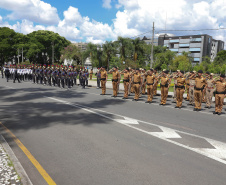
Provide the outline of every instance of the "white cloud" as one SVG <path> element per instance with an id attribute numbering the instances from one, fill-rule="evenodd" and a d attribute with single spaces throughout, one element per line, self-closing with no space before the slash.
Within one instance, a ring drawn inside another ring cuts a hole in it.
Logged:
<path id="1" fill-rule="evenodd" d="M 80 30 L 77 28 L 76 27 L 67 25 L 68 26 L 62 27 L 56 27 L 56 30 L 53 32 L 56 32 L 60 34 L 60 35 L 65 37 L 69 40 L 79 40 L 83 38 L 80 35 Z"/>
<path id="2" fill-rule="evenodd" d="M 40 0 L 1 0 L 0 3 L 0 8 L 2 8 L 13 12 L 7 16 L 9 19 L 14 20 L 26 19 L 37 23 L 46 24 L 58 24 L 59 20 L 59 17 L 57 13 L 57 9 L 56 8 L 51 6 L 51 5 Z"/>
<path id="3" fill-rule="evenodd" d="M 116 6 L 117 8 L 124 7 L 126 9 L 137 9 L 139 6 L 139 1 L 137 0 L 118 0 L 118 4 Z"/>
<path id="4" fill-rule="evenodd" d="M 149 36 L 151 35 L 152 23 L 155 22 L 156 33 L 166 28 L 168 30 L 204 29 L 211 28 L 226 27 L 226 9 L 225 0 L 160 0 L 156 1 L 140 0 L 103 0 L 103 7 L 108 8 L 112 8 L 112 4 L 114 3 L 118 9 L 111 25 L 94 20 L 90 17 L 82 16 L 78 9 L 78 8 L 70 6 L 68 9 L 63 12 L 64 19 L 60 20 L 57 14 L 57 9 L 46 3 L 40 0 L 0 0 L 0 7 L 12 11 L 12 13 L 7 17 L 14 18 L 18 18 L 19 21 L 16 24 L 12 25 L 5 21 L 5 15 L 3 19 L 0 15 L 0 26 L 7 26 L 21 32 L 26 33 L 41 29 L 42 30 L 50 30 L 56 32 L 72 41 L 84 41 L 98 43 L 104 42 L 106 40 L 115 40 L 117 36 L 132 37 L 150 31 Z M 220 30 L 222 31 L 202 32 L 168 32 L 176 35 L 197 34 L 209 34 L 215 38 L 220 38 L 226 40 L 226 30 Z M 50 22 L 47 26 L 42 24 L 45 23 Z"/>
<path id="5" fill-rule="evenodd" d="M 86 37 L 94 37 L 96 39 L 103 39 L 101 40 L 108 38 L 112 38 L 114 34 L 113 33 L 112 29 L 108 24 L 104 24 L 93 20 L 94 21 L 91 21 L 87 18 L 86 18 L 80 28 L 81 31 L 83 36 Z"/>
<path id="6" fill-rule="evenodd" d="M 160 0 L 156 1 L 138 0 L 118 0 L 117 8 L 121 8 L 117 13 L 114 22 L 114 33 L 118 35 L 127 36 L 135 36 L 145 32 L 151 31 L 149 35 L 151 35 L 152 23 L 155 22 L 155 28 L 157 33 L 160 30 L 168 29 L 173 30 L 184 30 L 189 29 L 189 30 L 213 28 L 217 28 L 222 25 L 226 27 L 226 9 L 225 0 L 208 0 L 204 1 L 200 0 Z M 215 38 L 221 32 L 171 32 L 174 34 L 197 34 L 206 33 L 211 35 Z"/>
<path id="7" fill-rule="evenodd" d="M 70 6 L 67 11 L 64 11 L 64 20 L 65 24 L 72 24 L 76 26 L 76 25 L 80 25 L 82 22 L 82 17 L 77 8 L 75 8 L 71 6 Z"/>
<path id="8" fill-rule="evenodd" d="M 226 19 L 226 4 L 225 0 L 216 0 L 212 2 L 211 5 L 211 10 L 210 14 L 213 16 L 215 16 L 216 13 L 217 15 L 216 14 L 217 18 L 221 21 L 224 21 L 225 23 Z"/>
<path id="9" fill-rule="evenodd" d="M 116 17 L 116 19 L 114 21 L 114 31 L 116 35 L 126 37 L 131 37 L 139 34 L 140 33 L 137 29 L 133 28 L 129 28 L 129 24 L 128 23 L 130 22 L 130 18 L 127 12 L 128 11 L 123 11 L 125 12 L 117 12 Z"/>
<path id="10" fill-rule="evenodd" d="M 0 25 L 1 27 L 6 26 L 11 28 L 18 32 L 20 32 L 26 34 L 39 30 L 49 30 L 58 33 L 62 36 L 63 36 L 69 40 L 74 41 L 82 41 L 86 40 L 87 42 L 102 43 L 107 39 L 110 39 L 115 38 L 112 27 L 107 24 L 104 24 L 100 22 L 98 22 L 94 20 L 90 20 L 89 17 L 82 17 L 77 8 L 71 7 L 71 6 L 62 14 L 64 15 L 64 19 L 60 21 L 59 21 L 58 25 L 42 26 L 44 25 L 36 25 L 31 21 L 27 19 L 22 19 L 21 23 L 19 22 L 13 25 L 9 25 L 8 22 L 3 22 L 2 24 L 0 20 Z"/>
<path id="11" fill-rule="evenodd" d="M 112 8 L 111 4 L 111 0 L 101 0 L 103 1 L 103 5 L 101 5 L 105 8 L 110 9 Z"/>
<path id="12" fill-rule="evenodd" d="M 95 39 L 92 37 L 87 37 L 86 40 L 87 43 L 91 42 L 92 43 L 97 44 L 101 44 L 105 42 L 102 40 Z"/>

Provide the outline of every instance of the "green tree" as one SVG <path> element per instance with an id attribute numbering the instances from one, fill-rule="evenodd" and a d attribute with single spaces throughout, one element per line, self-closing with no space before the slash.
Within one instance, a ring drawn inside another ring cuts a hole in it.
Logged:
<path id="1" fill-rule="evenodd" d="M 72 44 L 70 44 L 70 45 L 64 48 L 61 52 L 61 57 L 60 59 L 62 63 L 65 59 L 69 60 L 73 60 L 74 61 L 76 65 L 82 65 L 83 60 L 83 56 L 81 50 L 76 46 Z"/>
<path id="2" fill-rule="evenodd" d="M 178 69 L 182 71 L 190 71 L 192 67 L 190 58 L 189 57 L 188 53 L 182 53 L 182 55 L 179 55 L 175 56 L 172 62 L 172 63 L 169 68 L 173 71 L 176 71 Z"/>
<path id="3" fill-rule="evenodd" d="M 214 64 L 217 65 L 221 65 L 226 64 L 226 50 L 221 50 L 223 51 L 218 52 L 216 57 L 214 61 Z"/>
<path id="4" fill-rule="evenodd" d="M 120 58 L 122 62 L 126 60 L 128 57 L 132 57 L 133 53 L 133 48 L 132 43 L 130 38 L 128 38 L 118 37 L 118 40 L 116 42 L 118 46 L 119 50 Z"/>
<path id="5" fill-rule="evenodd" d="M 109 65 L 111 64 L 109 64 L 112 57 L 115 57 L 117 51 L 116 44 L 114 42 L 110 41 L 106 41 L 103 45 L 103 55 L 105 58 L 105 63 L 107 63 L 108 70 L 110 66 Z"/>
<path id="6" fill-rule="evenodd" d="M 200 65 L 202 66 L 203 71 L 205 71 L 205 72 L 209 70 L 209 67 L 211 63 L 210 58 L 207 56 L 205 56 L 205 58 L 204 56 Z"/>
<path id="7" fill-rule="evenodd" d="M 54 60 L 55 62 L 59 62 L 60 61 L 61 53 L 62 49 L 67 46 L 71 44 L 70 41 L 66 40 L 63 36 L 62 38 L 58 33 L 51 32 L 53 31 L 40 30 L 39 31 L 35 31 L 27 35 L 29 44 L 32 44 L 33 47 L 29 48 L 30 49 L 29 53 L 29 57 L 32 59 L 36 58 L 38 63 L 42 63 L 47 62 L 51 63 L 53 56 L 53 49 L 54 51 Z M 47 53 L 47 56 L 44 54 Z M 47 60 L 48 57 L 48 62 Z"/>
<path id="8" fill-rule="evenodd" d="M 102 67 L 100 66 L 105 65 L 103 61 L 103 58 L 102 53 L 103 53 L 102 49 L 100 45 L 97 45 L 92 43 L 88 43 L 87 47 L 85 52 L 83 52 L 83 58 L 84 60 L 88 58 L 92 59 L 91 60 L 92 66 L 95 67 Z"/>
<path id="9" fill-rule="evenodd" d="M 132 43 L 134 47 L 134 61 L 136 62 L 139 57 L 145 54 L 145 46 L 143 46 L 147 44 L 142 40 L 139 39 L 141 38 L 137 38 L 133 40 L 132 39 Z"/>
<path id="10" fill-rule="evenodd" d="M 169 50 L 164 51 L 166 52 L 161 53 L 157 53 L 155 56 L 155 58 L 154 67 L 160 70 L 161 68 L 162 70 L 162 66 L 167 67 L 163 69 L 168 69 L 168 66 L 172 65 L 172 62 L 174 58 L 176 55 L 176 53 Z M 163 65 L 164 64 L 166 65 Z"/>
<path id="11" fill-rule="evenodd" d="M 2 61 L 0 61 L 2 65 L 6 62 L 7 62 L 13 59 L 13 58 L 16 54 L 15 44 L 16 42 L 16 37 L 17 33 L 13 30 L 7 27 L 0 27 L 0 60 Z"/>

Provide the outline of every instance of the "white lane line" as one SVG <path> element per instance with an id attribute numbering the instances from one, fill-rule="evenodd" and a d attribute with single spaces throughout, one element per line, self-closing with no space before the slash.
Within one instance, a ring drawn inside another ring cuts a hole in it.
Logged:
<path id="1" fill-rule="evenodd" d="M 152 123 L 150 123 L 143 121 L 130 118 L 130 119 L 135 120 L 139 123 L 139 122 L 144 123 L 155 126 L 161 129 L 162 131 L 157 133 L 156 135 L 157 132 L 149 132 L 133 126 L 130 124 L 125 122 L 129 121 L 128 120 L 128 118 L 120 115 L 111 113 L 104 111 L 96 109 L 90 108 L 86 106 L 82 106 L 77 104 L 73 104 L 69 102 L 54 98 L 45 96 L 45 97 L 74 107 L 79 108 L 92 113 L 108 119 L 114 121 L 116 121 L 121 124 L 139 131 L 153 136 L 168 142 L 187 149 L 205 156 L 207 157 L 215 160 L 226 165 L 226 161 L 224 159 L 225 154 L 226 150 L 226 144 L 222 142 L 217 141 L 207 138 L 188 133 L 169 128 L 156 125 Z M 193 148 L 175 141 L 169 139 L 172 138 L 177 138 L 181 137 L 175 132 L 181 133 L 199 138 L 205 139 L 208 142 L 215 147 L 215 149 L 197 148 Z M 114 119 L 110 117 L 97 112 L 96 111 L 102 112 L 113 115 L 117 116 L 122 117 L 124 121 L 120 120 L 121 119 Z M 125 117 L 127 120 L 128 121 L 125 121 Z M 158 133 L 162 133 L 163 134 L 161 134 Z M 86 107 L 88 108 L 83 108 Z M 166 132 L 164 133 L 161 132 Z"/>
<path id="2" fill-rule="evenodd" d="M 12 89 L 16 89 L 14 87 L 6 86 L 5 87 Z"/>

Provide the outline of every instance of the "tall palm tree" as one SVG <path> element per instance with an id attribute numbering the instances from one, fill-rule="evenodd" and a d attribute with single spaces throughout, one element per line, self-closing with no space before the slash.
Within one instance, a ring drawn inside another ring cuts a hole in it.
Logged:
<path id="1" fill-rule="evenodd" d="M 110 41 L 106 41 L 104 45 L 103 43 L 103 50 L 104 54 L 106 54 L 107 67 L 109 70 L 109 62 L 112 56 L 116 54 L 117 50 L 116 48 L 116 44 L 114 42 Z"/>
<path id="2" fill-rule="evenodd" d="M 119 48 L 121 61 L 125 61 L 125 60 L 127 57 L 126 53 L 128 52 L 126 52 L 130 47 L 131 49 L 131 39 L 129 38 L 124 38 L 119 36 L 117 42 L 119 44 Z"/>
<path id="3" fill-rule="evenodd" d="M 133 40 L 132 41 L 134 48 L 134 61 L 136 62 L 138 56 L 138 52 L 142 50 L 142 44 L 145 42 L 139 39 L 141 38 L 137 38 Z"/>
<path id="4" fill-rule="evenodd" d="M 92 43 L 88 43 L 86 50 L 86 51 L 83 52 L 83 60 L 84 60 L 90 57 L 92 63 L 93 64 L 91 65 L 96 67 L 98 64 L 98 53 L 97 49 L 98 45 Z"/>

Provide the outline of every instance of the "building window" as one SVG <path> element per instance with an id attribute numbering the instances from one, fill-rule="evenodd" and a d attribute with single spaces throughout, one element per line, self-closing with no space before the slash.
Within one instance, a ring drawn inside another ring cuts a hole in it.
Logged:
<path id="1" fill-rule="evenodd" d="M 178 49 L 168 49 L 174 52 L 178 52 Z"/>
<path id="2" fill-rule="evenodd" d="M 202 40 L 202 38 L 191 38 L 191 42 L 201 42 Z"/>
<path id="3" fill-rule="evenodd" d="M 177 40 L 170 40 L 170 43 L 178 43 L 179 41 L 179 39 L 175 39 Z"/>
<path id="4" fill-rule="evenodd" d="M 189 51 L 194 52 L 201 51 L 201 48 L 190 48 Z"/>
<path id="5" fill-rule="evenodd" d="M 179 44 L 179 47 L 189 47 L 189 44 Z"/>
<path id="6" fill-rule="evenodd" d="M 194 58 L 195 63 L 196 62 L 199 62 L 200 60 L 200 58 Z"/>

